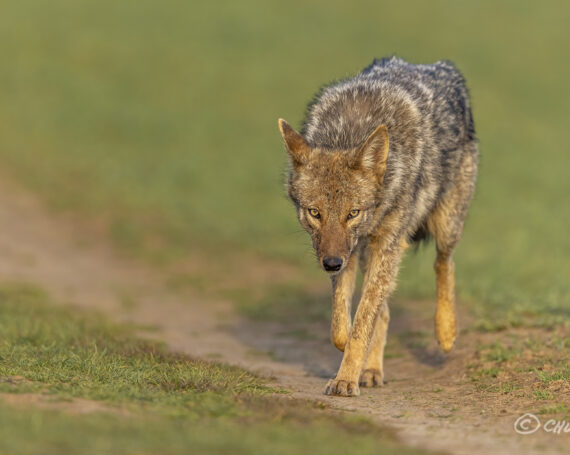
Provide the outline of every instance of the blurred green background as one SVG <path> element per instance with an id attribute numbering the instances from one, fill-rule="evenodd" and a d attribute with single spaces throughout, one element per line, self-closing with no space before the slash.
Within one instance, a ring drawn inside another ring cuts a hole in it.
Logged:
<path id="1" fill-rule="evenodd" d="M 21 0 L 2 4 L 0 14 L 0 171 L 38 192 L 54 209 L 76 213 L 88 220 L 104 220 L 108 235 L 125 251 L 152 259 L 177 260 L 193 252 L 238 255 L 246 251 L 288 262 L 325 282 L 311 255 L 307 234 L 301 233 L 291 206 L 284 197 L 283 176 L 285 156 L 275 121 L 282 116 L 298 127 L 307 103 L 321 84 L 359 72 L 375 57 L 396 54 L 417 64 L 452 59 L 466 76 L 472 95 L 482 158 L 478 190 L 457 255 L 458 289 L 475 314 L 513 324 L 565 318 L 570 314 L 570 195 L 568 131 L 570 120 L 570 5 L 563 1 L 429 1 L 320 1 L 306 2 L 141 0 L 137 1 Z M 432 246 L 406 259 L 400 281 L 400 296 L 433 299 Z"/>

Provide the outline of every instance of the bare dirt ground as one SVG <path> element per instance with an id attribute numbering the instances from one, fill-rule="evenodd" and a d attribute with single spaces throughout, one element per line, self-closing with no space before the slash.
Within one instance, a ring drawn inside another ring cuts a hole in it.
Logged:
<path id="1" fill-rule="evenodd" d="M 299 336 L 283 324 L 249 321 L 234 313 L 232 302 L 199 294 L 188 290 L 174 292 L 162 272 L 119 256 L 96 235 L 85 231 L 77 221 L 51 215 L 34 197 L 11 184 L 0 185 L 0 280 L 33 283 L 49 291 L 55 299 L 71 305 L 97 309 L 120 321 L 129 321 L 152 328 L 143 335 L 162 340 L 172 349 L 197 357 L 228 362 L 273 378 L 276 385 L 290 391 L 292 399 L 318 400 L 333 408 L 366 415 L 382 424 L 395 428 L 406 444 L 458 454 L 490 453 L 499 454 L 525 453 L 532 454 L 567 453 L 570 433 L 558 435 L 539 431 L 531 435 L 518 435 L 512 427 L 517 417 L 527 412 L 535 413 L 540 406 L 522 394 L 517 398 L 497 391 L 479 390 L 469 379 L 469 365 L 477 361 L 476 346 L 505 336 L 498 334 L 463 333 L 453 352 L 445 358 L 434 342 L 413 343 L 414 334 L 432 330 L 433 302 L 394 302 L 391 307 L 399 307 L 392 317 L 385 364 L 387 384 L 380 389 L 362 389 L 359 398 L 333 398 L 322 395 L 326 380 L 334 375 L 342 355 L 328 342 L 328 327 L 322 324 L 310 325 L 309 336 Z M 284 277 L 295 272 L 284 266 L 251 258 L 232 279 L 239 281 L 245 286 L 254 286 L 276 275 Z M 544 332 L 520 329 L 521 337 L 549 337 Z M 16 395 L 2 400 L 26 400 L 33 404 L 42 401 L 36 397 Z M 556 393 L 570 394 L 564 383 Z M 468 325 L 468 315 L 462 314 L 462 326 Z M 80 412 L 81 405 L 74 404 L 73 412 Z"/>

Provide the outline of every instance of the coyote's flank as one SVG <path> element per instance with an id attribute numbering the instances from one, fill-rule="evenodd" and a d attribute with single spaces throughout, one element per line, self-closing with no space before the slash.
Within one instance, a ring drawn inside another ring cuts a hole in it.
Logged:
<path id="1" fill-rule="evenodd" d="M 465 218 L 475 187 L 478 153 L 468 91 L 462 76 L 449 61 L 427 65 L 413 65 L 396 58 L 375 61 L 356 76 L 323 88 L 310 105 L 301 133 L 296 132 L 285 120 L 279 119 L 279 126 L 289 156 L 288 193 L 296 208 L 299 222 L 309 232 L 320 264 L 331 276 L 333 297 L 331 337 L 334 345 L 345 353 L 338 372 L 325 388 L 326 395 L 359 396 L 359 386 L 380 386 L 383 382 L 383 354 L 389 320 L 388 297 L 393 289 L 402 254 L 409 245 L 431 236 L 435 239 L 437 257 L 434 265 L 437 288 L 437 304 L 435 314 L 435 333 L 441 347 L 446 353 L 452 349 L 457 335 L 455 304 L 453 252 L 461 236 Z M 357 268 L 359 263 L 364 273 L 362 297 L 352 323 L 351 306 Z"/>

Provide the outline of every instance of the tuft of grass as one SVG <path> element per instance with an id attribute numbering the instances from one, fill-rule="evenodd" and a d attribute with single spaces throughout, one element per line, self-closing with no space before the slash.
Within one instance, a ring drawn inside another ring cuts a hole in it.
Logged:
<path id="1" fill-rule="evenodd" d="M 501 369 L 497 367 L 492 367 L 490 368 L 481 368 L 475 371 L 475 376 L 478 377 L 487 377 L 496 378 L 499 374 L 501 371 Z"/>
<path id="2" fill-rule="evenodd" d="M 539 379 L 545 384 L 555 381 L 561 380 L 570 383 L 570 365 L 565 363 L 561 368 L 550 372 L 540 371 L 537 369 L 534 370 Z"/>
<path id="3" fill-rule="evenodd" d="M 533 395 L 536 400 L 550 400 L 554 399 L 554 397 L 553 393 L 547 390 L 541 389 L 537 389 L 533 391 Z"/>

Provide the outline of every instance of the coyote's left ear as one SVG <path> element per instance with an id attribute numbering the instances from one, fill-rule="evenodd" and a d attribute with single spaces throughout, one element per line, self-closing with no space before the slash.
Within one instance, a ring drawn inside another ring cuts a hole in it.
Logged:
<path id="1" fill-rule="evenodd" d="M 306 163 L 308 160 L 311 148 L 301 134 L 296 131 L 283 119 L 279 119 L 278 122 L 279 127 L 288 152 L 294 166 L 299 166 Z"/>
<path id="2" fill-rule="evenodd" d="M 357 151 L 354 165 L 358 168 L 375 173 L 378 178 L 379 183 L 381 183 L 386 170 L 386 166 L 389 150 L 389 140 L 387 128 L 385 125 L 380 125 L 372 132 L 366 140 L 363 146 Z"/>

